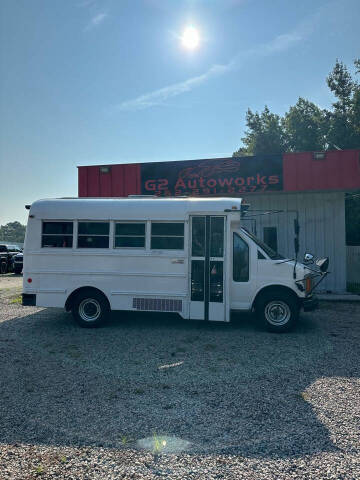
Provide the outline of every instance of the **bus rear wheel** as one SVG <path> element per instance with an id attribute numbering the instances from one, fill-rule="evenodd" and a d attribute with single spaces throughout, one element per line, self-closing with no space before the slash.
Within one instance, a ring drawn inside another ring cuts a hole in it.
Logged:
<path id="1" fill-rule="evenodd" d="M 258 315 L 269 331 L 281 333 L 282 332 L 290 331 L 294 327 L 299 315 L 299 308 L 298 303 L 292 295 L 285 292 L 281 292 L 277 293 L 273 292 L 269 293 L 263 295 L 259 300 L 256 310 Z"/>
<path id="2" fill-rule="evenodd" d="M 109 305 L 107 299 L 100 293 L 91 291 L 87 292 L 85 291 L 78 294 L 74 300 L 72 307 L 72 313 L 75 320 L 81 327 L 88 328 L 94 328 L 102 326 L 105 322 L 109 315 L 110 311 Z"/>

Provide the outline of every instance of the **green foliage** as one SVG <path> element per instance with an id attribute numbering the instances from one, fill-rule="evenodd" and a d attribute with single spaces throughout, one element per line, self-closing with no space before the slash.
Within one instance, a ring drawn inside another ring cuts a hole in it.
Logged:
<path id="1" fill-rule="evenodd" d="M 17 221 L 13 221 L 15 222 L 10 222 L 5 225 L 0 225 L 0 241 L 9 243 L 13 242 L 18 243 L 22 243 L 24 242 L 26 226 Z"/>
<path id="2" fill-rule="evenodd" d="M 44 472 L 44 467 L 41 465 L 40 465 L 35 469 L 35 473 L 39 475 L 43 474 Z"/>
<path id="3" fill-rule="evenodd" d="M 17 296 L 10 301 L 11 304 L 17 304 L 21 305 L 22 303 L 22 299 L 21 295 L 19 295 Z"/>
<path id="4" fill-rule="evenodd" d="M 327 78 L 327 84 L 335 97 L 331 110 L 322 109 L 309 100 L 300 97 L 295 105 L 290 107 L 289 111 L 282 117 L 271 112 L 266 105 L 262 113 L 253 112 L 249 108 L 246 114 L 246 123 L 247 129 L 242 140 L 243 145 L 232 156 L 242 156 L 262 154 L 273 154 L 286 152 L 317 151 L 337 148 L 341 149 L 360 148 L 360 85 L 351 75 L 346 66 L 338 60 Z M 360 58 L 354 61 L 355 75 L 360 73 Z"/>
<path id="5" fill-rule="evenodd" d="M 326 118 L 324 112 L 317 105 L 299 96 L 297 103 L 289 109 L 282 121 L 288 151 L 320 151 L 326 149 L 325 138 L 325 133 L 326 129 L 325 120 Z"/>
<path id="6" fill-rule="evenodd" d="M 245 146 L 241 148 L 233 154 L 235 156 L 254 155 L 272 153 L 283 153 L 286 149 L 286 144 L 283 129 L 281 123 L 281 119 L 278 115 L 271 113 L 267 106 L 265 106 L 264 111 L 259 114 L 258 112 L 253 113 L 249 108 L 246 115 L 246 122 L 248 129 L 245 133 L 245 137 L 241 138 Z"/>
<path id="7" fill-rule="evenodd" d="M 327 78 L 327 83 L 337 100 L 333 104 L 333 111 L 326 112 L 329 125 L 329 130 L 327 134 L 327 139 L 330 146 L 334 145 L 341 149 L 350 148 L 356 148 L 360 146 L 360 86 L 352 77 L 345 65 L 337 60 L 334 69 Z M 358 74 L 360 63 L 358 58 L 354 63 Z"/>

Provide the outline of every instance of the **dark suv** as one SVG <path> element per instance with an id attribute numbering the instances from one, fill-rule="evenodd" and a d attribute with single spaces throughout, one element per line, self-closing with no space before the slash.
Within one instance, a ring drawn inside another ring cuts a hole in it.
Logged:
<path id="1" fill-rule="evenodd" d="M 13 270 L 14 266 L 14 264 L 13 257 L 17 254 L 22 252 L 21 248 L 18 247 L 18 246 L 6 244 L 0 244 L 0 273 L 3 274 Z"/>
<path id="2" fill-rule="evenodd" d="M 22 272 L 23 268 L 23 253 L 18 253 L 13 256 L 13 270 L 15 274 L 19 274 Z"/>

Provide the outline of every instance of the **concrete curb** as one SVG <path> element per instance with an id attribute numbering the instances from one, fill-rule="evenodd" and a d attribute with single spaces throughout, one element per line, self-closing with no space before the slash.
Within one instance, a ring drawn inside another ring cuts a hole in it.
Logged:
<path id="1" fill-rule="evenodd" d="M 360 295 L 350 294 L 316 294 L 317 298 L 321 301 L 340 302 L 360 302 Z"/>

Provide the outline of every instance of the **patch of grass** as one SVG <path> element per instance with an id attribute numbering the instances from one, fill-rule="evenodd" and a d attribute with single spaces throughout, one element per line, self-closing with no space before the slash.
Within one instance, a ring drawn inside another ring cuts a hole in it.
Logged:
<path id="1" fill-rule="evenodd" d="M 80 358 L 81 357 L 81 353 L 77 351 L 71 351 L 69 352 L 68 353 L 68 354 L 71 358 L 76 359 Z"/>
<path id="2" fill-rule="evenodd" d="M 44 467 L 42 465 L 38 465 L 35 470 L 35 473 L 38 475 L 40 475 L 44 473 Z"/>
<path id="3" fill-rule="evenodd" d="M 189 336 L 182 339 L 183 342 L 185 343 L 189 343 L 191 344 L 199 340 L 200 337 L 197 335 L 193 336 Z"/>
<path id="4" fill-rule="evenodd" d="M 134 391 L 135 394 L 140 395 L 141 395 L 145 393 L 145 390 L 141 388 L 136 388 Z"/>
<path id="5" fill-rule="evenodd" d="M 208 344 L 204 345 L 204 350 L 207 351 L 214 351 L 216 349 L 216 345 L 214 344 Z"/>
<path id="6" fill-rule="evenodd" d="M 67 459 L 65 456 L 61 456 L 60 458 L 60 462 L 65 463 L 66 463 Z"/>
<path id="7" fill-rule="evenodd" d="M 118 394 L 117 393 L 113 393 L 111 394 L 110 394 L 108 398 L 110 401 L 115 400 L 119 399 L 118 398 Z"/>
<path id="8" fill-rule="evenodd" d="M 10 300 L 10 303 L 13 304 L 22 304 L 22 297 L 23 296 L 19 295 L 14 298 Z"/>
<path id="9" fill-rule="evenodd" d="M 158 455 L 159 455 L 166 445 L 166 441 L 160 437 L 155 433 L 153 435 L 153 454 L 157 456 Z"/>
<path id="10" fill-rule="evenodd" d="M 300 398 L 306 402 L 308 402 L 310 399 L 309 395 L 305 392 L 300 392 L 299 397 L 300 395 Z"/>
<path id="11" fill-rule="evenodd" d="M 186 351 L 186 349 L 182 347 L 178 347 L 176 350 L 176 352 L 181 353 L 185 353 Z"/>

